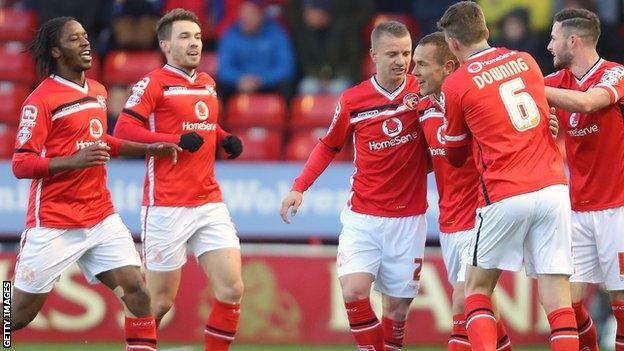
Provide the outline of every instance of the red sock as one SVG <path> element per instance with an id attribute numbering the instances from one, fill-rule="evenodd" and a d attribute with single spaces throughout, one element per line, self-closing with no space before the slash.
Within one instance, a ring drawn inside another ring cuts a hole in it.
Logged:
<path id="1" fill-rule="evenodd" d="M 156 326 L 154 316 L 139 318 L 135 318 L 125 317 L 125 323 L 126 351 L 151 351 L 157 349 Z"/>
<path id="2" fill-rule="evenodd" d="M 491 301 L 490 297 L 482 294 L 473 294 L 465 298 L 465 304 L 466 328 L 470 343 L 473 351 L 496 351 L 497 335 L 496 319 L 493 313 Z"/>
<path id="3" fill-rule="evenodd" d="M 613 314 L 616 319 L 617 323 L 615 346 L 615 351 L 624 351 L 624 301 L 614 301 L 612 304 L 612 308 Z"/>
<path id="4" fill-rule="evenodd" d="M 351 330 L 358 346 L 361 350 L 372 351 L 384 351 L 384 334 L 381 326 L 371 307 L 369 297 L 361 300 L 345 303 L 348 318 Z"/>
<path id="5" fill-rule="evenodd" d="M 578 332 L 574 314 L 574 310 L 570 307 L 564 307 L 551 312 L 548 316 L 551 329 L 551 335 L 550 339 L 552 351 L 562 351 L 579 350 L 579 343 Z"/>
<path id="6" fill-rule="evenodd" d="M 215 299 L 212 305 L 212 310 L 209 316 L 204 333 L 205 339 L 205 351 L 228 351 L 230 345 L 233 341 L 237 330 L 240 313 L 240 304 L 223 302 Z"/>
<path id="7" fill-rule="evenodd" d="M 405 321 L 396 321 L 386 317 L 382 317 L 382 326 L 386 351 L 390 351 L 401 350 L 403 343 L 405 327 Z"/>
<path id="8" fill-rule="evenodd" d="M 575 319 L 578 327 L 579 339 L 579 344 L 580 350 L 587 351 L 598 351 L 599 349 L 597 341 L 597 333 L 596 328 L 588 312 L 584 306 L 583 302 L 579 302 L 571 304 L 575 314 Z"/>
<path id="9" fill-rule="evenodd" d="M 497 322 L 497 351 L 512 351 L 512 345 L 503 322 L 502 319 L 498 319 Z"/>
<path id="10" fill-rule="evenodd" d="M 468 337 L 465 325 L 466 325 L 464 314 L 457 314 L 453 316 L 453 324 L 452 333 L 450 336 L 448 343 L 448 351 L 471 351 L 471 346 Z"/>

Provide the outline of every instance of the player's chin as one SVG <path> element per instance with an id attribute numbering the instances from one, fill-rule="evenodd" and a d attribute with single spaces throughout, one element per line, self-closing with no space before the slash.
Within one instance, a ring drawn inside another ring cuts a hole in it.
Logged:
<path id="1" fill-rule="evenodd" d="M 92 62 L 91 60 L 85 61 L 86 60 L 81 60 L 80 65 L 81 70 L 85 71 L 90 69 L 92 66 Z"/>

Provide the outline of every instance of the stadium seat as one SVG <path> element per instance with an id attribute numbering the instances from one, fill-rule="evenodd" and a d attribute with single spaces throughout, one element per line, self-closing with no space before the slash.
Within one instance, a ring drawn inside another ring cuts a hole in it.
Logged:
<path id="1" fill-rule="evenodd" d="M 152 70 L 159 68 L 163 66 L 162 58 L 160 53 L 156 51 L 141 51 L 137 52 L 127 51 L 115 51 L 108 54 L 105 60 L 103 70 L 103 79 L 106 84 L 121 84 L 126 85 L 135 83 Z"/>
<path id="2" fill-rule="evenodd" d="M 23 52 L 24 46 L 20 43 L 9 43 L 0 47 L 0 55 L 1 59 L 0 66 L 0 81 L 8 81 L 28 84 L 31 85 L 35 82 L 36 77 L 34 64 L 31 58 L 27 53 Z"/>
<path id="3" fill-rule="evenodd" d="M 22 84 L 18 84 L 10 82 L 0 82 L 0 123 L 5 123 L 9 125 L 17 125 L 19 122 L 19 118 L 21 105 L 29 93 L 28 85 Z"/>
<path id="4" fill-rule="evenodd" d="M 14 149 L 16 133 L 17 132 L 16 128 L 6 124 L 0 124 L 0 159 L 11 159 Z"/>
<path id="5" fill-rule="evenodd" d="M 285 159 L 291 161 L 305 161 L 319 141 L 319 139 L 326 135 L 326 128 L 315 128 L 308 131 L 299 131 L 293 134 L 286 146 L 285 155 Z M 352 147 L 350 142 L 348 142 L 339 153 L 334 160 L 337 161 L 351 161 L 353 157 Z"/>
<path id="6" fill-rule="evenodd" d="M 218 57 L 216 52 L 203 52 L 201 56 L 201 61 L 197 71 L 208 73 L 211 77 L 215 78 L 217 73 L 218 65 Z"/>
<path id="7" fill-rule="evenodd" d="M 232 134 L 236 135 L 243 141 L 243 153 L 235 160 L 242 161 L 267 161 L 279 160 L 282 158 L 283 142 L 283 133 L 278 131 L 265 128 L 255 127 L 244 129 L 237 129 L 231 130 Z M 220 158 L 226 159 L 227 155 L 222 148 L 219 148 Z"/>
<path id="8" fill-rule="evenodd" d="M 37 23 L 37 15 L 34 11 L 30 11 L 7 8 L 0 8 L 0 41 L 4 42 L 11 41 L 16 41 L 27 42 L 34 38 L 38 26 Z"/>
<path id="9" fill-rule="evenodd" d="M 333 95 L 300 95 L 295 97 L 291 103 L 291 110 L 290 131 L 296 131 L 301 129 L 320 128 L 328 128 L 335 113 L 338 97 Z"/>
<path id="10" fill-rule="evenodd" d="M 269 128 L 275 130 L 283 130 L 286 123 L 286 104 L 284 99 L 281 95 L 275 94 L 237 94 L 229 99 L 227 103 L 225 119 L 228 128 L 239 128 L 262 127 Z"/>

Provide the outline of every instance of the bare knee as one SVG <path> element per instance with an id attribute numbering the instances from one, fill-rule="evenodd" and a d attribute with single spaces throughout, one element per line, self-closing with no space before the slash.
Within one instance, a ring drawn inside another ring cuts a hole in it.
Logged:
<path id="1" fill-rule="evenodd" d="M 373 279 L 372 275 L 368 274 L 358 273 L 342 276 L 340 280 L 342 291 L 343 298 L 345 302 L 352 302 L 364 299 L 369 298 L 371 286 Z"/>
<path id="2" fill-rule="evenodd" d="M 21 312 L 23 311 L 13 311 L 10 319 L 11 325 L 11 331 L 16 331 L 24 328 L 36 317 L 37 313 L 28 313 L 27 311 Z"/>
<path id="3" fill-rule="evenodd" d="M 215 295 L 217 299 L 224 302 L 233 303 L 240 303 L 243 293 L 244 289 L 244 285 L 241 278 L 234 282 L 223 286 L 215 290 Z"/>
<path id="4" fill-rule="evenodd" d="M 342 289 L 343 298 L 345 302 L 352 302 L 364 299 L 369 298 L 370 294 L 370 288 L 359 286 L 350 286 L 346 285 Z"/>
<path id="5" fill-rule="evenodd" d="M 406 320 L 407 315 L 409 308 L 409 306 L 412 300 L 411 298 L 399 298 L 384 296 L 383 299 L 383 316 L 391 319 L 397 321 L 402 321 Z"/>
<path id="6" fill-rule="evenodd" d="M 173 298 L 166 296 L 161 295 L 157 295 L 152 297 L 151 308 L 156 320 L 162 319 L 165 315 L 173 306 Z"/>
<path id="7" fill-rule="evenodd" d="M 463 314 L 464 312 L 464 302 L 465 298 L 464 287 L 463 283 L 457 283 L 455 287 L 453 288 L 452 297 L 452 312 L 454 315 L 459 314 Z"/>
<path id="8" fill-rule="evenodd" d="M 120 291 L 115 291 L 121 294 L 120 298 L 124 303 L 128 310 L 134 315 L 138 317 L 145 317 L 151 315 L 150 304 L 150 297 L 142 281 L 138 280 L 137 281 L 127 282 L 114 290 L 120 289 Z"/>

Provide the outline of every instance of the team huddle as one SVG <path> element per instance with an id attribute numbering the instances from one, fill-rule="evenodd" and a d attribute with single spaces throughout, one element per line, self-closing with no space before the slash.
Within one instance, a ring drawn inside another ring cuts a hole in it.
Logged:
<path id="1" fill-rule="evenodd" d="M 400 22 L 390 21 L 376 25 L 371 35 L 371 54 L 377 74 L 342 93 L 327 134 L 320 139 L 282 204 L 280 215 L 287 224 L 303 202 L 303 194 L 325 170 L 350 137 L 355 147 L 351 192 L 342 214 L 336 266 L 350 327 L 359 350 L 378 351 L 402 350 L 409 305 L 418 292 L 426 242 L 427 174 L 433 170 L 439 195 L 440 244 L 452 292 L 453 330 L 448 342 L 448 350 L 512 350 L 511 343 L 492 297 L 501 271 L 524 271 L 538 281 L 539 297 L 551 327 L 550 342 L 553 350 L 598 350 L 596 329 L 583 303 L 588 284 L 604 284 L 610 294 L 617 325 L 616 350 L 624 350 L 624 237 L 619 234 L 624 226 L 624 145 L 624 121 L 620 103 L 624 90 L 624 66 L 601 59 L 596 50 L 601 24 L 591 11 L 566 9 L 555 14 L 549 47 L 558 71 L 545 78 L 534 59 L 528 53 L 488 46 L 489 34 L 482 11 L 475 2 L 465 1 L 450 6 L 437 24 L 441 31 L 422 37 L 413 52 L 410 32 Z M 215 297 L 204 333 L 206 350 L 228 350 L 237 332 L 243 288 L 239 240 L 214 175 L 215 149 L 220 146 L 234 159 L 242 153 L 242 141 L 221 128 L 217 121 L 219 107 L 213 78 L 197 70 L 202 47 L 199 21 L 193 13 L 178 8 L 163 16 L 157 27 L 159 45 L 168 63 L 147 75 L 134 86 L 112 136 L 106 134 L 106 90 L 99 82 L 84 77 L 92 58 L 87 34 L 77 21 L 69 17 L 55 18 L 43 24 L 30 48 L 43 80 L 23 104 L 13 163 L 15 176 L 32 179 L 27 220 L 15 269 L 11 328 L 24 328 L 37 315 L 60 274 L 76 262 L 90 282 L 102 282 L 119 298 L 125 309 L 126 350 L 156 350 L 158 324 L 174 304 L 188 248 L 208 275 Z M 106 184 L 105 162 L 118 155 L 145 155 L 146 171 L 142 213 L 142 256 L 135 249 L 131 235 L 114 210 Z M 555 140 L 560 122 L 564 134 L 569 170 L 569 181 Z M 369 298 L 372 286 L 382 294 L 383 308 L 381 322 L 373 311 Z M 146 265 L 145 283 L 139 267 Z"/>

